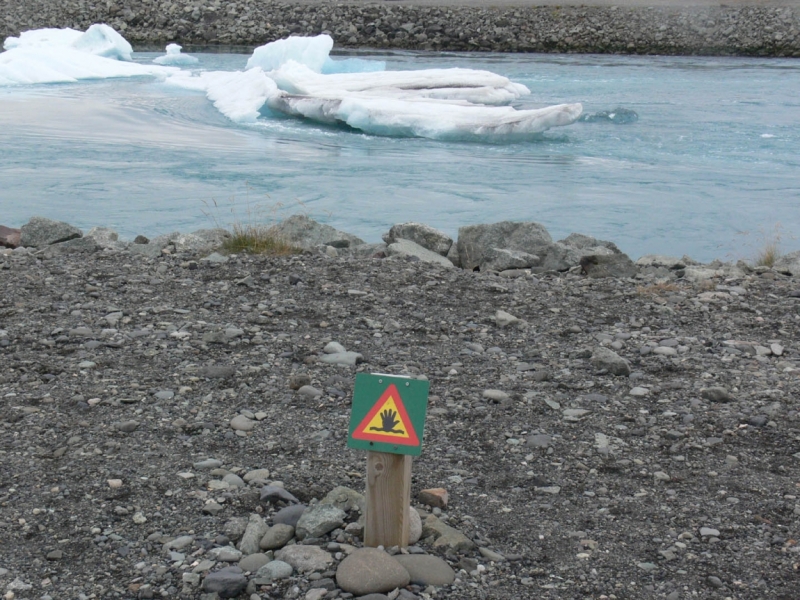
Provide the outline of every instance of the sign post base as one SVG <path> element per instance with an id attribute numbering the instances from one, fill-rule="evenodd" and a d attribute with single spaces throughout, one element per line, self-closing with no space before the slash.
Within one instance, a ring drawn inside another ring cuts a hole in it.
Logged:
<path id="1" fill-rule="evenodd" d="M 394 454 L 370 451 L 367 456 L 366 504 L 364 545 L 368 547 L 382 546 L 386 548 L 394 546 L 407 547 L 409 539 L 409 518 L 412 456 L 408 455 Z"/>

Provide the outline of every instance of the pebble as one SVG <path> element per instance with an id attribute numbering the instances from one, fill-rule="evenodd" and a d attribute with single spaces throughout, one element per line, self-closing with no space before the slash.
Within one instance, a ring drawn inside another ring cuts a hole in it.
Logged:
<path id="1" fill-rule="evenodd" d="M 255 422 L 243 415 L 238 415 L 230 421 L 230 427 L 238 431 L 248 432 L 253 430 L 255 426 Z"/>
<path id="2" fill-rule="evenodd" d="M 638 397 L 642 397 L 646 396 L 650 394 L 650 389 L 638 386 L 633 388 L 629 392 L 630 396 Z"/>
<path id="3" fill-rule="evenodd" d="M 703 537 L 719 537 L 721 533 L 717 529 L 706 527 L 701 527 L 699 531 L 702 538 Z"/>
<path id="4" fill-rule="evenodd" d="M 428 488 L 420 491 L 417 497 L 420 503 L 436 508 L 444 509 L 447 508 L 449 500 L 449 495 L 446 489 L 442 488 Z"/>

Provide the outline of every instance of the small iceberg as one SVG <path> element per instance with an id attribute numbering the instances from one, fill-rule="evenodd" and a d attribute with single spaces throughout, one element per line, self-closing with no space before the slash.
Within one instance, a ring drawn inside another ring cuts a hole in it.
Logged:
<path id="1" fill-rule="evenodd" d="M 160 65 L 179 66 L 187 66 L 196 64 L 200 61 L 196 57 L 184 54 L 181 54 L 182 46 L 173 43 L 166 46 L 166 54 L 158 57 L 153 60 L 153 62 Z"/>

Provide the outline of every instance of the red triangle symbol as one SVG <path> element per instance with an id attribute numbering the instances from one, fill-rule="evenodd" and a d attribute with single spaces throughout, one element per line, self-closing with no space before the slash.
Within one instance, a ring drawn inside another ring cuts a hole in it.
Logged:
<path id="1" fill-rule="evenodd" d="M 396 445 L 419 446 L 420 442 L 399 392 L 395 384 L 390 384 L 359 424 L 354 430 L 352 435 L 353 439 L 387 443 Z"/>

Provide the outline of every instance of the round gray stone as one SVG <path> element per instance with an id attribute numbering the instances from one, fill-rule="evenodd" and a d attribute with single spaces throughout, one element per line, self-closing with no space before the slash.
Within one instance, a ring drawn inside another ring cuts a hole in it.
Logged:
<path id="1" fill-rule="evenodd" d="M 382 550 L 374 548 L 362 548 L 356 550 L 344 559 L 337 570 L 336 575 L 337 584 L 344 590 L 358 596 L 373 593 L 381 593 L 404 587 L 410 583 L 410 576 L 408 572 L 398 561 Z"/>
<path id="2" fill-rule="evenodd" d="M 280 560 L 273 560 L 260 567 L 256 573 L 256 577 L 273 580 L 284 579 L 291 577 L 294 568 L 289 564 Z"/>

